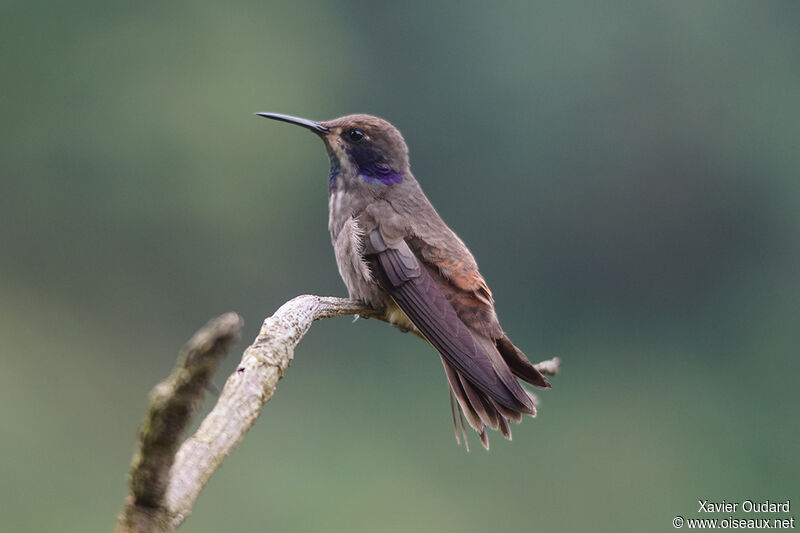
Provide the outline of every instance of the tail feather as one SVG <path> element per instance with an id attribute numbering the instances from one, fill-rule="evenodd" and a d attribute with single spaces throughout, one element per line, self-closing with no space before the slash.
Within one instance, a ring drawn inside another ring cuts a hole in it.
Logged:
<path id="1" fill-rule="evenodd" d="M 476 343 L 488 358 L 499 382 L 499 386 L 504 388 L 510 393 L 514 400 L 514 403 L 506 403 L 505 406 L 511 410 L 529 414 L 535 413 L 535 406 L 529 395 L 521 385 L 504 359 L 497 348 L 494 340 L 472 331 L 472 335 Z M 491 393 L 494 391 L 487 391 L 496 403 L 503 403 L 501 397 Z"/>
<path id="2" fill-rule="evenodd" d="M 459 405 L 457 403 L 456 405 L 458 408 L 458 415 L 465 446 L 466 451 L 469 452 L 469 443 L 466 428 L 467 423 L 466 422 L 462 411 Z"/>
<path id="3" fill-rule="evenodd" d="M 471 405 L 478 415 L 483 424 L 494 430 L 499 429 L 499 415 L 497 411 L 491 403 L 485 401 L 463 376 L 459 375 L 459 379 L 462 386 Z"/>
<path id="4" fill-rule="evenodd" d="M 524 353 L 513 344 L 508 337 L 505 335 L 495 340 L 496 348 L 510 369 L 512 373 L 529 384 L 542 388 L 551 388 L 550 384 L 546 379 L 527 358 Z"/>
<path id="5" fill-rule="evenodd" d="M 522 413 L 518 411 L 513 411 L 495 402 L 494 405 L 503 418 L 515 423 L 520 423 L 522 419 Z"/>
<path id="6" fill-rule="evenodd" d="M 468 398 L 461 384 L 460 377 L 457 371 L 451 367 L 449 363 L 443 358 L 441 358 L 447 376 L 451 391 L 456 399 L 459 410 L 466 419 L 471 427 L 476 431 L 480 433 L 483 427 L 483 423 Z"/>
<path id="7" fill-rule="evenodd" d="M 509 424 L 507 419 L 501 417 L 501 425 L 500 430 L 504 438 L 508 440 L 512 440 L 512 436 Z"/>
<path id="8" fill-rule="evenodd" d="M 482 446 L 487 450 L 489 450 L 490 446 L 487 433 L 485 426 L 479 434 L 479 436 Z"/>
<path id="9" fill-rule="evenodd" d="M 480 441 L 484 448 L 489 449 L 488 429 L 499 430 L 505 439 L 511 440 L 512 436 L 509 421 L 519 423 L 525 413 L 535 417 L 536 410 L 531 397 L 524 391 L 527 405 L 520 404 L 518 409 L 513 409 L 502 405 L 486 393 L 475 387 L 443 358 L 441 359 L 449 384 L 451 408 L 451 412 L 456 440 L 460 445 L 462 436 L 467 450 L 469 450 L 466 428 L 467 422 L 479 435 Z"/>
<path id="10" fill-rule="evenodd" d="M 461 445 L 460 429 L 456 412 L 456 407 L 455 402 L 452 391 L 448 388 L 449 394 L 450 405 L 453 424 L 454 432 L 457 444 Z M 466 443 L 466 437 L 465 440 Z"/>

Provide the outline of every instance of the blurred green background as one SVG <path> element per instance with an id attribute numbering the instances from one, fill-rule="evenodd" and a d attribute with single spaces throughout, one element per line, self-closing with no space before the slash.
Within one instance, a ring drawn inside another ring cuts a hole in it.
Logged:
<path id="1" fill-rule="evenodd" d="M 322 120 L 354 112 L 375 113 L 395 123 L 409 142 L 414 173 L 442 216 L 470 246 L 494 292 L 503 327 L 534 361 L 560 355 L 566 366 L 541 398 L 540 416 L 514 428 L 513 443 L 493 435 L 491 452 L 458 448 L 453 440 L 444 374 L 432 348 L 377 321 L 326 320 L 313 327 L 260 421 L 208 485 L 183 531 L 669 531 L 674 515 L 696 516 L 698 499 L 800 499 L 798 358 L 800 295 L 800 4 L 793 2 L 436 3 L 432 2 L 46 2 L 6 0 L 0 6 L 2 88 L 0 142 L 0 415 L 0 513 L 4 532 L 109 531 L 126 492 L 126 474 L 150 388 L 169 373 L 181 344 L 213 315 L 235 309 L 247 320 L 244 338 L 214 380 L 220 387 L 264 318 L 296 294 L 344 295 L 327 234 L 327 159 L 321 143 L 306 131 L 252 116 L 255 111 L 283 112 Z"/>

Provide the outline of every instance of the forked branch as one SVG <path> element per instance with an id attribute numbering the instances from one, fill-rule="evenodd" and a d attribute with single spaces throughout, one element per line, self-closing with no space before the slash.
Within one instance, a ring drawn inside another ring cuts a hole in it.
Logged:
<path id="1" fill-rule="evenodd" d="M 382 319 L 375 311 L 356 301 L 341 298 L 304 295 L 290 300 L 264 321 L 259 334 L 245 352 L 235 372 L 229 376 L 217 402 L 194 435 L 180 445 L 182 434 L 200 403 L 219 362 L 238 337 L 242 324 L 241 318 L 232 312 L 212 320 L 187 343 L 172 374 L 153 391 L 130 474 L 131 491 L 116 524 L 115 532 L 172 532 L 185 520 L 200 492 L 227 455 L 239 444 L 258 417 L 264 404 L 272 397 L 278 382 L 291 364 L 295 348 L 315 320 L 348 315 Z M 541 372 L 552 375 L 559 370 L 560 361 L 554 359 L 536 365 Z"/>

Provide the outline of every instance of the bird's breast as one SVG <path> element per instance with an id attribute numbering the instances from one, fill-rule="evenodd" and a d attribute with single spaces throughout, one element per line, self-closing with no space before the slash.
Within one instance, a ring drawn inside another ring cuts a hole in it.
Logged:
<path id="1" fill-rule="evenodd" d="M 350 298 L 359 300 L 366 303 L 376 309 L 385 309 L 389 297 L 379 287 L 372 275 L 363 255 L 364 243 L 364 233 L 355 217 L 349 216 L 340 220 L 335 216 L 332 208 L 330 215 L 330 225 L 332 242 L 339 273 L 348 290 Z M 332 197 L 331 202 L 335 202 Z"/>
<path id="2" fill-rule="evenodd" d="M 329 213 L 329 222 L 328 226 L 333 240 L 335 240 L 341 230 L 346 218 L 339 216 L 342 210 L 343 193 L 335 190 L 332 190 L 329 195 L 328 201 Z"/>

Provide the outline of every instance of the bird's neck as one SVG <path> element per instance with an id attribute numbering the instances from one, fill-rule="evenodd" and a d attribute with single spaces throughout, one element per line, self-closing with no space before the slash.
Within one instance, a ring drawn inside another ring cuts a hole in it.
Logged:
<path id="1" fill-rule="evenodd" d="M 366 157 L 363 153 L 356 157 L 348 152 L 341 161 L 335 154 L 330 153 L 330 168 L 328 180 L 329 202 L 329 229 L 334 241 L 349 218 L 358 216 L 373 202 L 377 200 L 387 201 L 397 187 L 407 188 L 415 181 L 408 170 L 394 170 L 379 159 Z"/>
<path id="2" fill-rule="evenodd" d="M 329 154 L 330 164 L 330 169 L 328 178 L 329 190 L 331 193 L 341 184 L 338 180 L 339 175 L 341 171 L 339 161 L 335 154 L 331 153 Z"/>

